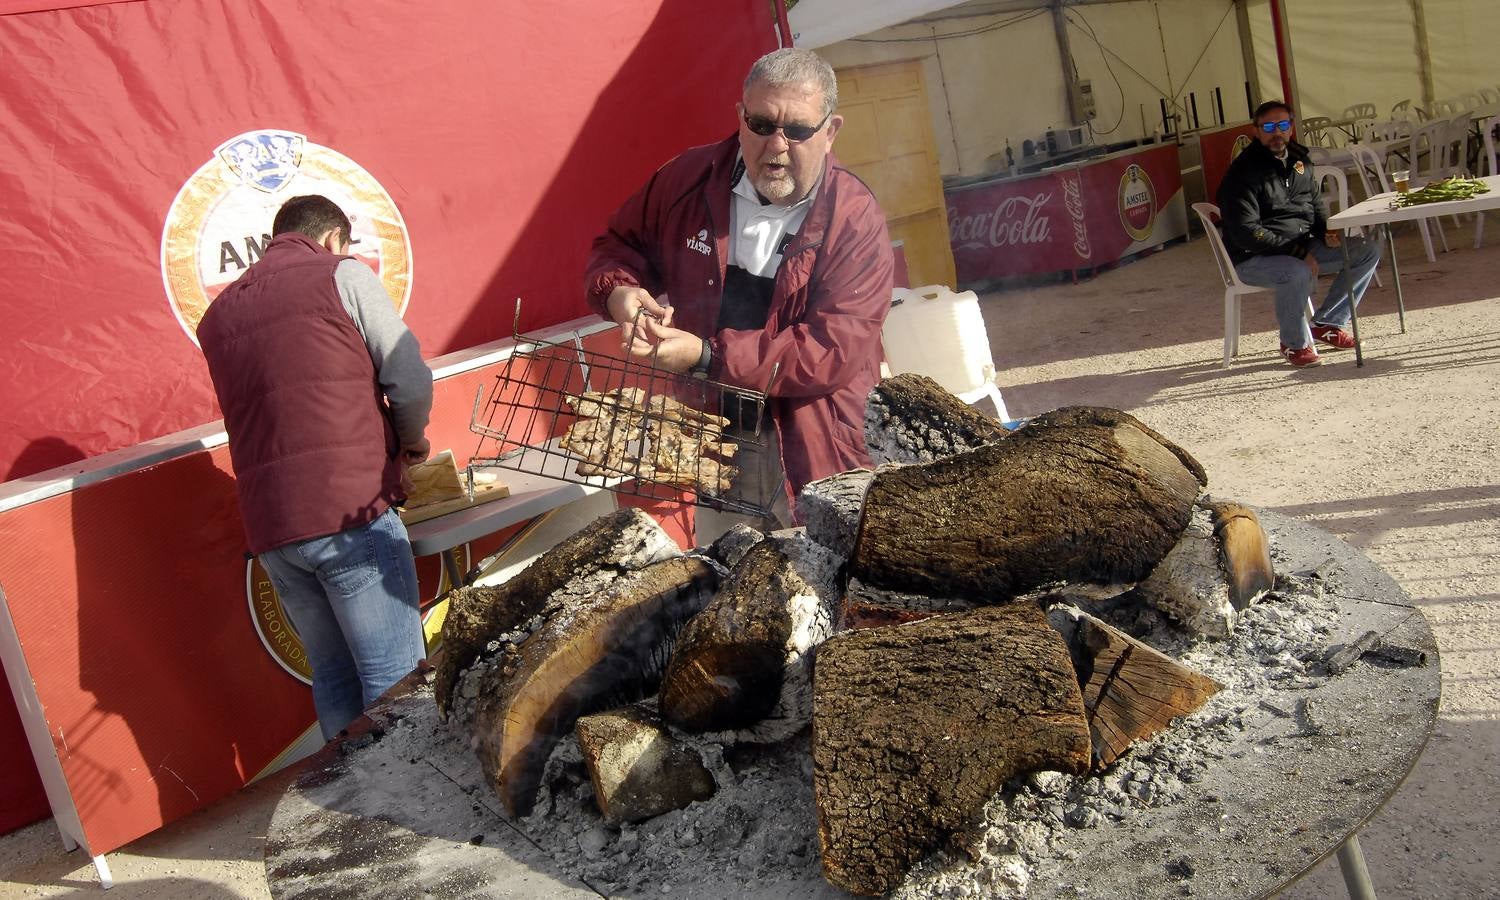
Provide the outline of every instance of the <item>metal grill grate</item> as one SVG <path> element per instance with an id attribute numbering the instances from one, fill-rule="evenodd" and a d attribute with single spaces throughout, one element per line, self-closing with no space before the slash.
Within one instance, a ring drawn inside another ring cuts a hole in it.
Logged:
<path id="1" fill-rule="evenodd" d="M 658 369 L 654 357 L 639 360 L 588 350 L 580 338 L 563 343 L 515 334 L 516 348 L 488 388 L 477 390 L 470 428 L 480 438 L 468 468 L 502 467 L 632 495 L 679 498 L 699 505 L 749 516 L 766 516 L 776 487 L 739 474 L 756 471 L 765 464 L 766 394 Z"/>

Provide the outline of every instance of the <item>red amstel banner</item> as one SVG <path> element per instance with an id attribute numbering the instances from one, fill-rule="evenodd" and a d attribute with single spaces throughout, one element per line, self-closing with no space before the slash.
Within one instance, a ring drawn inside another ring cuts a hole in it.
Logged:
<path id="1" fill-rule="evenodd" d="M 968 287 L 1004 278 L 1092 268 L 1186 235 L 1186 218 L 1176 146 L 1168 145 L 1120 154 L 1027 177 L 952 187 L 945 190 L 958 285 Z"/>
<path id="2" fill-rule="evenodd" d="M 183 0 L 96 4 L 0 1 L 0 474 L 6 482 L 183 431 L 220 418 L 194 333 L 199 316 L 220 290 L 260 257 L 275 208 L 297 193 L 328 193 L 352 214 L 357 255 L 378 273 L 428 358 L 510 336 L 518 296 L 525 331 L 585 316 L 581 274 L 591 241 L 615 207 L 673 153 L 732 132 L 742 76 L 753 59 L 776 46 L 771 5 L 763 1 L 624 0 L 606 5 L 580 0 L 530 4 Z M 286 682 L 297 660 L 244 662 L 244 635 L 278 646 L 275 621 L 250 634 L 245 591 L 257 582 L 242 557 L 221 447 L 128 479 L 8 511 L 5 540 L 31 554 L 4 553 L 0 589 L 43 668 L 8 675 L 33 682 L 60 723 L 42 752 L 60 752 L 93 819 L 88 843 L 106 849 L 229 791 L 264 769 L 310 720 L 304 684 Z M 0 831 L 44 815 L 47 808 L 7 693 L 0 710 Z M 435 429 L 463 436 L 469 395 Z"/>
<path id="3" fill-rule="evenodd" d="M 1255 140 L 1253 122 L 1216 131 L 1203 133 L 1199 136 L 1202 170 L 1207 202 L 1217 203 L 1217 191 L 1231 164 L 1241 151 Z"/>

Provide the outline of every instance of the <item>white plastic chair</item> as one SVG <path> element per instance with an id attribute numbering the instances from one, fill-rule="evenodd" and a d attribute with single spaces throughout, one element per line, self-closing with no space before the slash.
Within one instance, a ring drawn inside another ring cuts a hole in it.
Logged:
<path id="1" fill-rule="evenodd" d="M 1394 105 L 1391 112 L 1391 119 L 1409 120 L 1412 116 L 1413 112 L 1410 99 L 1405 99 Z"/>
<path id="2" fill-rule="evenodd" d="M 1377 193 L 1390 193 L 1392 188 L 1386 174 L 1384 162 L 1372 148 L 1354 145 L 1348 148 L 1358 164 L 1355 170 L 1361 180 L 1366 198 L 1373 196 Z M 1414 220 L 1420 234 L 1429 262 L 1437 262 L 1426 218 Z M 1372 184 L 1370 172 L 1374 173 L 1376 181 Z M 1379 190 L 1374 190 L 1378 184 Z"/>
<path id="3" fill-rule="evenodd" d="M 1410 183 L 1413 188 L 1419 188 L 1427 184 L 1464 173 L 1464 153 L 1468 132 L 1468 118 L 1466 115 L 1451 119 L 1436 119 L 1414 129 L 1408 142 L 1408 157 L 1410 164 Z M 1432 220 L 1437 226 L 1444 253 L 1449 251 L 1445 233 L 1438 218 L 1433 216 Z M 1458 224 L 1457 216 L 1453 216 L 1454 223 Z"/>
<path id="4" fill-rule="evenodd" d="M 1460 111 L 1458 104 L 1451 100 L 1434 100 L 1426 109 L 1427 118 L 1434 121 L 1452 118 Z"/>
<path id="5" fill-rule="evenodd" d="M 1485 104 L 1489 104 L 1500 103 L 1500 91 L 1494 90 L 1487 88 L 1480 88 L 1478 92 Z"/>
<path id="6" fill-rule="evenodd" d="M 1264 292 L 1271 289 L 1245 284 L 1238 276 L 1218 228 L 1217 221 L 1220 217 L 1220 210 L 1216 205 L 1204 202 L 1192 204 L 1194 210 L 1201 219 L 1210 246 L 1212 255 L 1219 269 L 1224 286 L 1224 307 L 1225 329 L 1223 367 L 1228 368 L 1232 359 L 1238 355 L 1238 344 L 1241 320 L 1240 297 L 1246 294 Z M 1314 311 L 1309 298 L 1306 313 L 1310 321 Z"/>
<path id="7" fill-rule="evenodd" d="M 1479 162 L 1482 172 L 1475 174 L 1494 175 L 1500 172 L 1500 160 L 1497 160 L 1496 131 L 1500 129 L 1500 116 L 1492 116 L 1482 121 L 1480 126 L 1483 148 Z M 1477 220 L 1475 242 L 1475 250 L 1481 247 L 1483 230 L 1486 213 L 1480 212 L 1476 214 Z"/>
<path id="8" fill-rule="evenodd" d="M 1328 117 L 1305 117 L 1298 122 L 1298 134 L 1302 143 L 1310 147 L 1318 146 L 1330 148 L 1336 146 L 1334 131 L 1330 126 L 1332 120 Z"/>
<path id="9" fill-rule="evenodd" d="M 1350 199 L 1347 177 L 1343 169 L 1333 166 L 1314 165 L 1313 176 L 1319 185 L 1320 195 L 1326 218 L 1341 210 L 1348 208 Z M 1334 181 L 1334 192 L 1323 191 L 1323 183 L 1325 179 Z M 1383 287 L 1377 271 L 1374 278 L 1376 285 Z"/>
<path id="10" fill-rule="evenodd" d="M 1378 113 L 1376 105 L 1372 103 L 1359 103 L 1346 107 L 1343 112 L 1342 118 L 1349 119 L 1373 119 L 1377 117 Z"/>

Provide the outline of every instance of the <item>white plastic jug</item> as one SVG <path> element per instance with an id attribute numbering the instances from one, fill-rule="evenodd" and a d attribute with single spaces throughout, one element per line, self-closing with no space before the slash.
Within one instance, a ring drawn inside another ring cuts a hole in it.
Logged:
<path id="1" fill-rule="evenodd" d="M 972 290 L 956 293 L 945 286 L 932 285 L 911 289 L 895 288 L 894 303 L 882 330 L 883 345 L 891 372 L 897 374 L 908 372 L 925 375 L 969 404 L 986 395 L 991 397 L 1002 420 L 1009 418 L 994 381 L 994 368 L 988 337 L 976 294 Z"/>

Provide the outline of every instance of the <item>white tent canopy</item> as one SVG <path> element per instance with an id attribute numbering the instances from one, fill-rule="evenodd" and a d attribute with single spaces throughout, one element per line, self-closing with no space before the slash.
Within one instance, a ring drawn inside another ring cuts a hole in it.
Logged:
<path id="1" fill-rule="evenodd" d="M 1251 102 L 1283 95 L 1269 0 L 974 0 L 959 4 L 937 0 L 800 0 L 788 13 L 796 45 L 818 48 L 838 68 L 913 59 L 921 61 L 944 175 L 979 174 L 1009 140 L 1018 155 L 1022 140 L 1074 123 L 1070 80 L 1088 81 L 1095 103 L 1094 138 L 1102 143 L 1144 138 L 1162 130 L 1162 102 L 1187 125 L 1211 126 L 1218 118 L 1217 98 L 1228 122 L 1245 121 Z M 1493 36 L 1500 32 L 1500 1 L 1479 0 L 1283 0 L 1295 77 L 1293 102 L 1300 114 L 1339 117 L 1353 103 L 1374 103 L 1383 115 L 1402 99 L 1418 106 L 1496 86 L 1500 75 L 1491 62 Z"/>

